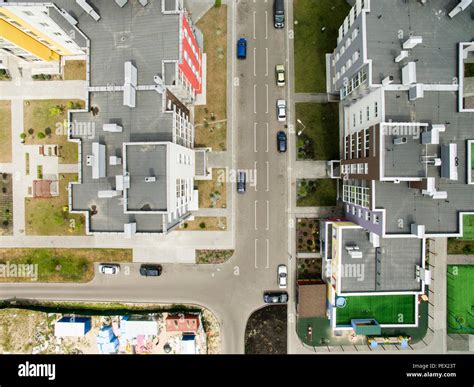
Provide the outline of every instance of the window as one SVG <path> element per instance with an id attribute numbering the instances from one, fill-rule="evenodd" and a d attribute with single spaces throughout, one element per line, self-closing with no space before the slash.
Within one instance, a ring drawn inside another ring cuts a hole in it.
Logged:
<path id="1" fill-rule="evenodd" d="M 370 108 L 368 105 L 366 109 L 367 117 L 367 121 L 370 121 Z"/>
<path id="2" fill-rule="evenodd" d="M 365 211 L 365 220 L 369 222 L 370 222 L 371 218 L 371 214 L 368 210 L 366 213 Z"/>
<path id="3" fill-rule="evenodd" d="M 359 115 L 360 120 L 359 118 L 360 124 L 364 123 L 363 122 L 363 114 L 361 109 Z"/>
<path id="4" fill-rule="evenodd" d="M 352 40 L 353 40 L 358 36 L 359 30 L 358 28 L 355 28 L 352 33 Z"/>
<path id="5" fill-rule="evenodd" d="M 362 212 L 361 208 L 358 208 L 357 210 L 357 214 L 359 218 L 362 218 Z"/>
<path id="6" fill-rule="evenodd" d="M 377 119 L 378 116 L 378 102 L 375 102 L 374 105 L 374 114 Z"/>
<path id="7" fill-rule="evenodd" d="M 357 115 L 353 114 L 353 127 L 357 126 L 356 125 L 356 116 Z"/>
<path id="8" fill-rule="evenodd" d="M 33 12 L 29 11 L 23 11 L 24 14 L 28 16 L 33 16 L 34 15 Z"/>
<path id="9" fill-rule="evenodd" d="M 353 62 L 356 62 L 359 58 L 359 51 L 355 51 L 353 54 L 352 58 Z"/>
<path id="10" fill-rule="evenodd" d="M 41 26 L 45 27 L 49 27 L 49 24 L 42 22 L 38 24 L 42 25 Z"/>

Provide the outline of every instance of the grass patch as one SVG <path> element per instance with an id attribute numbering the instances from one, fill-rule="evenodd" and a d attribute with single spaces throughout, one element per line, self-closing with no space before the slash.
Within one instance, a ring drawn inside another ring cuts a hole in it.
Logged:
<path id="1" fill-rule="evenodd" d="M 300 180 L 297 180 L 297 207 L 309 207 L 332 206 L 336 206 L 337 190 L 337 181 L 334 179 L 304 179 Z"/>
<path id="2" fill-rule="evenodd" d="M 199 208 L 226 208 L 227 204 L 226 189 L 225 174 L 225 169 L 213 169 L 212 176 L 212 180 L 201 180 L 197 181 L 197 185 L 199 192 Z"/>
<path id="3" fill-rule="evenodd" d="M 4 100 L 0 100 L 0 163 L 11 163 L 12 153 L 11 149 L 12 145 L 12 138 L 11 134 L 12 130 L 11 125 L 11 102 Z"/>
<path id="4" fill-rule="evenodd" d="M 463 218 L 463 235 L 462 239 L 467 240 L 473 240 L 474 242 L 474 215 L 464 215 Z"/>
<path id="5" fill-rule="evenodd" d="M 84 235 L 85 231 L 85 219 L 83 215 L 77 214 L 70 214 L 68 210 L 68 186 L 69 182 L 77 181 L 77 174 L 60 174 L 59 187 L 59 196 L 50 198 L 25 198 L 26 235 Z"/>
<path id="6" fill-rule="evenodd" d="M 345 0 L 294 0 L 295 39 L 294 44 L 295 70 L 295 88 L 296 92 L 326 92 L 326 66 L 325 55 L 334 51 L 337 44 L 338 30 L 351 9 Z"/>
<path id="7" fill-rule="evenodd" d="M 225 231 L 227 227 L 227 217 L 196 217 L 191 221 L 187 221 L 182 224 L 178 230 L 191 231 Z"/>
<path id="8" fill-rule="evenodd" d="M 28 100 L 24 102 L 24 125 L 26 137 L 25 144 L 54 144 L 58 145 L 59 159 L 59 163 L 70 164 L 74 164 L 78 163 L 78 148 L 77 144 L 67 140 L 67 134 L 65 128 L 67 117 L 67 111 L 70 109 L 84 108 L 84 101 L 78 100 Z"/>
<path id="9" fill-rule="evenodd" d="M 225 262 L 231 258 L 234 254 L 234 250 L 196 250 L 196 263 L 201 264 L 220 264 Z"/>
<path id="10" fill-rule="evenodd" d="M 133 255 L 131 249 L 54 249 L 41 248 L 37 249 L 0 249 L 0 263 L 31 264 L 38 265 L 38 282 L 87 282 L 93 279 L 94 275 L 94 262 L 132 262 Z M 0 281 L 9 282 L 26 281 L 30 282 L 32 278 L 8 278 L 0 277 Z"/>
<path id="11" fill-rule="evenodd" d="M 227 126 L 227 116 L 226 112 L 227 100 L 227 5 L 222 5 L 217 7 L 213 7 L 201 18 L 197 24 L 204 36 L 204 51 L 207 56 L 207 85 L 206 106 L 195 106 L 195 123 L 196 127 L 195 140 L 196 147 L 210 147 L 214 150 L 226 150 Z"/>
<path id="12" fill-rule="evenodd" d="M 67 60 L 65 63 L 64 69 L 63 80 L 86 80 L 86 60 Z"/>
<path id="13" fill-rule="evenodd" d="M 462 238 L 448 238 L 447 249 L 448 254 L 452 254 L 454 255 L 458 254 L 463 255 L 461 254 L 468 255 L 474 255 L 474 241 L 466 240 L 460 239 Z"/>
<path id="14" fill-rule="evenodd" d="M 474 63 L 464 63 L 464 77 L 468 78 L 469 77 L 474 77 Z"/>
<path id="15" fill-rule="evenodd" d="M 297 160 L 332 160 L 339 159 L 339 105 L 335 103 L 318 104 L 314 103 L 296 103 L 296 119 L 299 119 L 304 125 L 297 123 L 297 133 L 301 133 L 297 138 L 296 144 L 297 150 Z"/>
<path id="16" fill-rule="evenodd" d="M 343 308 L 337 308 L 336 315 L 336 325 L 350 325 L 352 319 L 361 319 L 372 318 L 378 321 L 379 324 L 415 324 L 415 297 L 412 295 L 394 295 L 392 296 L 356 296 L 346 297 L 347 305 Z"/>
<path id="17" fill-rule="evenodd" d="M 447 276 L 447 313 L 448 333 L 474 333 L 474 265 L 448 265 Z"/>

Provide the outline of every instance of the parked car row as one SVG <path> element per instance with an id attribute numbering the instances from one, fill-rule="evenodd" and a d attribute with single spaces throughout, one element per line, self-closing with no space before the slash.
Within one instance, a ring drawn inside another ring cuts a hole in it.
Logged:
<path id="1" fill-rule="evenodd" d="M 288 303 L 288 293 L 285 291 L 268 291 L 264 293 L 263 299 L 265 303 L 271 303 L 269 304 L 278 303 Z M 280 289 L 286 289 L 288 284 L 287 277 L 287 265 L 282 264 L 277 267 L 277 284 Z"/>
<path id="2" fill-rule="evenodd" d="M 139 269 L 140 275 L 148 277 L 156 277 L 161 275 L 162 271 L 162 266 L 157 264 L 142 264 Z M 98 267 L 99 273 L 107 275 L 115 275 L 119 274 L 120 270 L 120 265 L 113 263 L 101 263 Z"/>

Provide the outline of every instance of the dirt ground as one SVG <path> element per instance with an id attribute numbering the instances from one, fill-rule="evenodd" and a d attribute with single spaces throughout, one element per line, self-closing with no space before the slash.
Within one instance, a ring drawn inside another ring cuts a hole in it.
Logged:
<path id="1" fill-rule="evenodd" d="M 287 354 L 287 305 L 270 305 L 258 310 L 251 315 L 247 323 L 245 335 L 245 354 Z"/>

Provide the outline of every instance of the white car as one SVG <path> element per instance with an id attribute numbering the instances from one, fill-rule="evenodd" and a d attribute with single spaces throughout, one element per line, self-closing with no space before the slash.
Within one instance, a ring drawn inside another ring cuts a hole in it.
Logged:
<path id="1" fill-rule="evenodd" d="M 119 273 L 120 269 L 120 265 L 116 264 L 100 264 L 98 268 L 100 273 L 110 275 L 115 275 Z"/>
<path id="2" fill-rule="evenodd" d="M 276 103 L 277 119 L 282 122 L 286 121 L 286 101 L 283 99 L 278 99 Z"/>
<path id="3" fill-rule="evenodd" d="M 278 284 L 279 288 L 283 289 L 287 287 L 287 269 L 286 265 L 282 265 L 284 264 L 278 266 Z"/>
<path id="4" fill-rule="evenodd" d="M 281 86 L 279 87 L 285 86 L 285 69 L 284 65 L 279 64 L 281 65 L 276 65 L 275 69 L 276 81 L 277 86 Z"/>

